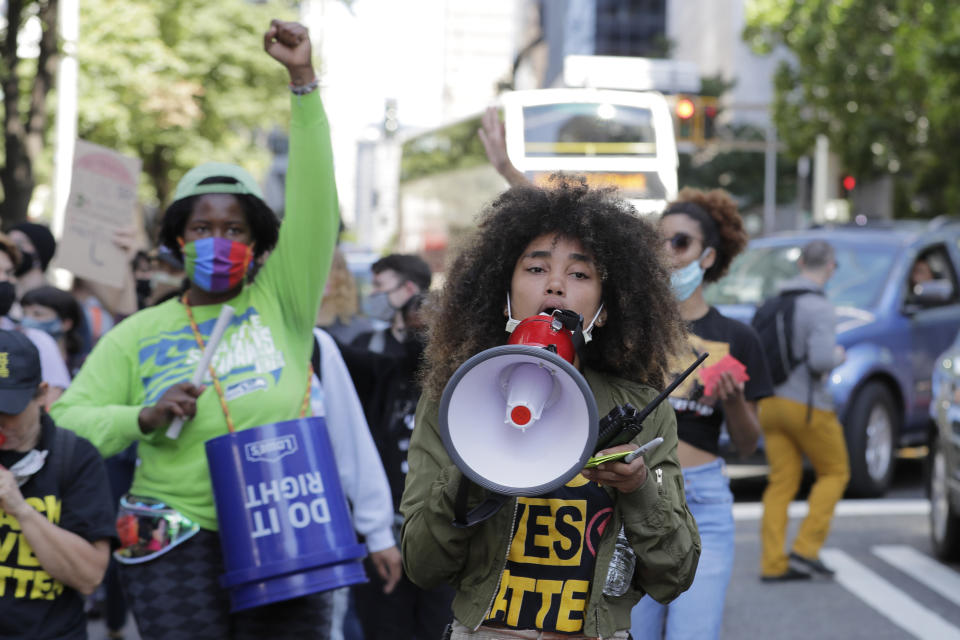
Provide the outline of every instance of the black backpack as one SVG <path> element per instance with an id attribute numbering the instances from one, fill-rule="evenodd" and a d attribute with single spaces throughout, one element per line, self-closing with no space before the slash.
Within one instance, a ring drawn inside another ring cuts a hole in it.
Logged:
<path id="1" fill-rule="evenodd" d="M 792 371 L 804 361 L 793 354 L 794 316 L 796 298 L 804 294 L 813 294 L 822 295 L 819 291 L 808 289 L 792 289 L 783 291 L 763 303 L 757 310 L 751 322 L 752 326 L 759 335 L 762 348 L 767 358 L 772 381 L 776 385 L 783 383 Z"/>

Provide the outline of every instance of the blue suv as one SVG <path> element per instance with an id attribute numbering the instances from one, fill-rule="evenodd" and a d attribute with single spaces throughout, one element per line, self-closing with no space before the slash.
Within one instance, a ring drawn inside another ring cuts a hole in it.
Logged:
<path id="1" fill-rule="evenodd" d="M 826 240 L 835 248 L 838 268 L 826 287 L 826 294 L 837 308 L 837 342 L 847 350 L 847 360 L 830 373 L 829 384 L 833 394 L 836 412 L 844 427 L 851 465 L 850 494 L 864 496 L 882 496 L 890 484 L 898 447 L 925 445 L 930 431 L 931 376 L 938 355 L 950 345 L 960 326 L 960 219 L 938 218 L 928 222 L 897 221 L 877 226 L 844 226 L 783 233 L 752 240 L 747 249 L 734 261 L 727 276 L 707 288 L 705 297 L 725 314 L 748 323 L 759 303 L 776 293 L 781 282 L 797 274 L 796 261 L 804 244 L 815 239 Z"/>

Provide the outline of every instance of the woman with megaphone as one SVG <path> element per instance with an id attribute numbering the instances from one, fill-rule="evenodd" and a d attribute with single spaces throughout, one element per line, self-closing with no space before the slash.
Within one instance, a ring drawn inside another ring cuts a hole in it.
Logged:
<path id="1" fill-rule="evenodd" d="M 631 441 L 593 453 L 629 452 L 659 437 L 664 443 L 629 462 L 605 462 L 594 468 L 577 468 L 565 483 L 551 482 L 527 492 L 512 472 L 519 468 L 553 468 L 566 479 L 567 458 L 586 462 L 577 443 L 597 441 L 596 416 L 626 405 L 641 407 L 650 402 L 667 380 L 669 356 L 682 344 L 683 334 L 656 230 L 608 190 L 589 189 L 581 180 L 556 178 L 550 187 L 517 186 L 500 195 L 482 216 L 478 228 L 453 262 L 430 319 L 424 386 L 408 455 L 409 471 L 402 503 L 404 564 L 410 579 L 425 589 L 447 582 L 456 589 L 449 636 L 456 639 L 545 638 L 628 638 L 631 608 L 645 595 L 665 604 L 690 586 L 701 550 L 696 526 L 685 502 L 674 413 L 667 403 L 658 404 Z M 564 360 L 564 348 L 549 343 L 543 350 L 503 343 L 528 319 L 546 319 L 546 332 L 564 333 L 572 316 L 572 349 Z M 518 388 L 537 399 L 531 411 L 505 409 Z M 529 437 L 539 438 L 537 447 L 517 456 L 513 444 Z M 464 431 L 480 432 L 481 438 L 460 438 Z M 457 442 L 472 442 L 470 451 L 458 450 Z M 570 431 L 586 433 L 580 439 L 567 437 Z M 577 424 L 587 414 L 594 424 Z M 468 469 L 464 460 L 481 460 Z"/>

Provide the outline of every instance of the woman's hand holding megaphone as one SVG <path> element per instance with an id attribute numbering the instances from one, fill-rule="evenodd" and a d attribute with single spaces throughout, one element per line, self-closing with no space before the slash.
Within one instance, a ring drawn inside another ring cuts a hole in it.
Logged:
<path id="1" fill-rule="evenodd" d="M 585 478 L 604 486 L 608 486 L 616 489 L 623 493 L 630 493 L 642 486 L 647 477 L 647 469 L 643 456 L 637 456 L 632 462 L 626 463 L 621 461 L 605 462 L 594 468 L 585 468 L 580 472 Z M 621 452 L 633 452 L 637 446 L 628 443 L 609 448 L 597 453 L 596 457 Z"/>

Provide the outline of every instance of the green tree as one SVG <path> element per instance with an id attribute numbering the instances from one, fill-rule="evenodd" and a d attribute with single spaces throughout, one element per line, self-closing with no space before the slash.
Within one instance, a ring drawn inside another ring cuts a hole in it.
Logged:
<path id="1" fill-rule="evenodd" d="M 162 4 L 148 0 L 84 0 L 80 6 L 80 30 L 77 51 L 79 68 L 78 137 L 142 158 L 144 176 L 141 200 L 154 208 L 167 204 L 176 182 L 187 169 L 207 159 L 239 163 L 257 173 L 270 161 L 265 142 L 267 132 L 287 120 L 289 93 L 283 90 L 284 71 L 262 51 L 262 35 L 272 18 L 295 19 L 294 0 L 265 2 L 241 0 L 168 0 Z M 23 220 L 41 168 L 48 119 L 46 97 L 54 81 L 57 60 L 56 17 L 57 0 L 11 0 L 8 4 L 9 27 L 1 33 L 3 51 L 0 66 L 4 96 L 5 164 L 0 170 L 5 197 L 0 209 L 4 226 Z M 44 27 L 39 59 L 21 61 L 16 55 L 16 38 L 28 16 L 38 14 Z"/>
<path id="2" fill-rule="evenodd" d="M 239 163 L 255 171 L 266 166 L 269 158 L 264 142 L 267 132 L 288 118 L 289 93 L 283 89 L 283 70 L 262 51 L 262 35 L 272 17 L 295 18 L 290 2 L 254 3 L 243 0 L 169 0 L 160 5 L 150 0 L 88 0 L 82 4 L 78 60 L 80 69 L 78 137 L 142 158 L 146 181 L 140 195 L 147 205 L 162 206 L 168 202 L 177 181 L 186 170 L 203 161 L 214 160 Z"/>
<path id="3" fill-rule="evenodd" d="M 772 53 L 777 46 L 787 49 L 791 59 L 780 64 L 775 76 L 774 118 L 781 137 L 795 157 L 810 152 L 817 134 L 825 134 L 846 168 L 862 181 L 885 175 L 894 176 L 897 198 L 896 215 L 929 215 L 956 211 L 960 205 L 960 124 L 953 104 L 960 88 L 960 3 L 926 0 L 753 0 L 748 7 L 744 38 L 757 53 Z"/>
<path id="4" fill-rule="evenodd" d="M 0 89 L 3 95 L 3 156 L 0 168 L 0 185 L 3 189 L 0 204 L 0 223 L 4 228 L 22 221 L 26 218 L 29 201 L 36 183 L 34 164 L 42 153 L 48 121 L 47 97 L 55 81 L 55 73 L 58 61 L 57 32 L 57 0 L 7 0 L 6 24 L 0 30 Z M 19 52 L 20 36 L 29 18 L 36 18 L 42 27 L 37 58 L 22 59 Z"/>
<path id="5" fill-rule="evenodd" d="M 721 188 L 727 190 L 737 202 L 742 213 L 746 214 L 762 206 L 764 198 L 765 156 L 761 151 L 730 150 L 718 152 L 708 144 L 704 150 L 694 154 L 681 153 L 679 157 L 678 177 L 680 186 L 707 189 Z M 796 197 L 796 165 L 781 154 L 777 154 L 777 162 L 775 199 L 777 203 L 792 202 Z M 764 143 L 764 131 L 749 125 L 739 125 L 725 129 L 725 133 L 733 140 Z"/>

